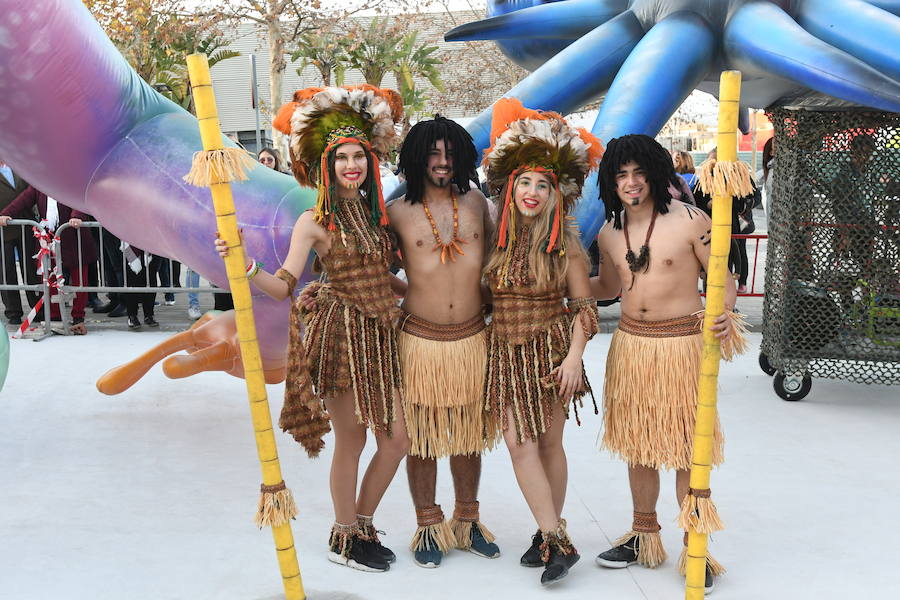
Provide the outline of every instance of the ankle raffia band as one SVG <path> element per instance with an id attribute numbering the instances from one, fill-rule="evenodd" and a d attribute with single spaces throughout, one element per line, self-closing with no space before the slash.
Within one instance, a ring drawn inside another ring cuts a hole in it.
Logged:
<path id="1" fill-rule="evenodd" d="M 444 515 L 439 504 L 431 507 L 421 508 L 416 508 L 417 524 L 422 527 L 439 524 L 444 520 Z"/>
<path id="2" fill-rule="evenodd" d="M 711 497 L 711 489 L 708 488 L 704 489 L 689 488 L 688 494 L 693 496 L 697 498 L 707 498 Z"/>
<path id="3" fill-rule="evenodd" d="M 335 522 L 332 528 L 329 540 L 329 545 L 332 551 L 343 556 L 347 556 L 351 548 L 353 537 L 358 534 L 358 526 L 356 522 L 349 524 L 343 524 Z"/>
<path id="4" fill-rule="evenodd" d="M 658 522 L 656 512 L 645 513 L 634 511 L 633 516 L 633 531 L 641 533 L 656 533 L 660 531 L 661 527 Z"/>
<path id="5" fill-rule="evenodd" d="M 479 520 L 479 501 L 467 502 L 456 501 L 453 517 L 454 520 L 468 522 L 475 522 Z"/>
<path id="6" fill-rule="evenodd" d="M 541 554 L 541 559 L 545 564 L 549 562 L 551 548 L 556 548 L 560 554 L 568 555 L 576 552 L 575 548 L 567 532 L 565 519 L 561 519 L 557 527 L 553 530 L 545 532 L 541 531 L 542 541 L 540 546 Z"/>

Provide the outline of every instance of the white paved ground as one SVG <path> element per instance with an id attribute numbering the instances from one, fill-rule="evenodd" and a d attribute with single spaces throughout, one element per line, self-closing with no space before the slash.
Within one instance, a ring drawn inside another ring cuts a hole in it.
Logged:
<path id="1" fill-rule="evenodd" d="M 93 331 L 88 336 L 12 342 L 12 361 L 0 408 L 0 599 L 258 600 L 282 597 L 271 536 L 252 524 L 260 479 L 242 381 L 216 373 L 179 381 L 165 379 L 158 367 L 128 393 L 110 398 L 96 392 L 93 381 L 110 366 L 149 347 L 169 334 Z M 727 441 L 727 464 L 713 475 L 714 496 L 729 529 L 715 536 L 713 552 L 730 569 L 714 594 L 719 599 L 789 598 L 793 599 L 896 598 L 900 592 L 897 458 L 900 454 L 900 387 L 872 387 L 818 380 L 806 401 L 788 404 L 775 396 L 769 379 L 757 368 L 755 352 L 722 369 L 719 400 Z M 481 495 L 483 520 L 497 535 L 504 555 L 493 561 L 454 551 L 437 571 L 416 568 L 406 548 L 415 524 L 404 473 L 397 477 L 386 495 L 376 521 L 399 558 L 388 574 L 365 574 L 327 563 L 325 546 L 332 516 L 327 484 L 331 439 L 321 459 L 311 461 L 287 435 L 278 438 L 284 473 L 303 511 L 294 526 L 305 585 L 310 599 L 525 599 L 542 598 L 676 599 L 683 597 L 682 583 L 673 566 L 682 538 L 674 523 L 673 477 L 667 474 L 659 510 L 670 561 L 655 571 L 634 567 L 616 572 L 597 567 L 592 559 L 630 524 L 630 506 L 624 466 L 595 449 L 601 419 L 588 413 L 581 428 L 568 426 L 566 443 L 571 467 L 566 517 L 583 558 L 564 582 L 548 590 L 538 586 L 540 570 L 523 569 L 517 563 L 535 527 L 513 478 L 505 448 L 485 456 Z M 610 335 L 599 336 L 588 347 L 587 360 L 596 390 L 602 387 L 602 363 Z M 440 466 L 439 501 L 452 513 L 452 491 L 445 463 Z M 282 387 L 270 386 L 272 413 L 279 414 Z"/>

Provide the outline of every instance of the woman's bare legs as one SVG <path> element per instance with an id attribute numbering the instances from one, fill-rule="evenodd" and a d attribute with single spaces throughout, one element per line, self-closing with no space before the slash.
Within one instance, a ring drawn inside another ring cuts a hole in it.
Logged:
<path id="1" fill-rule="evenodd" d="M 369 516 L 373 515 L 385 492 L 392 480 L 400 463 L 407 454 L 410 444 L 406 429 L 404 417 L 399 398 L 395 398 L 394 403 L 397 418 L 392 427 L 392 436 L 388 437 L 387 433 L 375 433 L 377 450 L 367 468 L 360 489 L 356 509 L 358 514 Z"/>
<path id="2" fill-rule="evenodd" d="M 526 438 L 520 445 L 517 441 L 512 409 L 508 410 L 507 421 L 510 425 L 504 432 L 504 436 L 519 486 L 541 531 L 551 531 L 556 529 L 559 523 L 559 515 L 555 506 L 552 485 L 546 474 L 540 453 L 539 443 Z"/>
<path id="3" fill-rule="evenodd" d="M 556 403 L 553 408 L 552 423 L 551 427 L 541 438 L 539 442 L 539 452 L 544 471 L 550 483 L 557 518 L 561 518 L 565 501 L 567 488 L 567 458 L 563 446 L 563 433 L 566 421 L 564 409 L 561 403 Z"/>
<path id="4" fill-rule="evenodd" d="M 347 525 L 356 523 L 357 518 L 356 501 L 356 493 L 359 459 L 366 442 L 366 427 L 358 423 L 355 411 L 355 404 L 351 391 L 326 400 L 326 407 L 330 417 L 335 435 L 335 443 L 330 476 L 330 486 L 336 522 Z"/>

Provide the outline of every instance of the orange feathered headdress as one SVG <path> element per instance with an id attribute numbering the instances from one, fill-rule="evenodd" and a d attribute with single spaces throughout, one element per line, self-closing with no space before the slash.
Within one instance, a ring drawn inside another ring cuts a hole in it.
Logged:
<path id="1" fill-rule="evenodd" d="M 564 237 L 562 232 L 565 216 L 572 208 L 580 194 L 586 175 L 598 165 L 603 153 L 603 147 L 599 139 L 586 130 L 569 126 L 560 114 L 553 112 L 543 112 L 526 108 L 516 98 L 502 98 L 493 106 L 491 133 L 491 146 L 485 153 L 484 164 L 488 185 L 493 195 L 498 196 L 504 190 L 497 247 L 508 247 L 508 242 L 516 236 L 511 222 L 514 218 L 512 197 L 515 178 L 524 171 L 539 171 L 548 175 L 556 187 L 558 200 L 546 251 L 564 252 Z"/>
<path id="2" fill-rule="evenodd" d="M 318 185 L 319 193 L 316 208 L 316 218 L 321 223 L 328 221 L 329 228 L 335 228 L 331 203 L 331 186 L 327 164 L 328 154 L 341 144 L 352 142 L 363 146 L 373 166 L 369 179 L 373 187 L 368 192 L 373 217 L 380 225 L 388 224 L 378 171 L 380 158 L 385 159 L 396 143 L 396 123 L 403 118 L 402 98 L 395 90 L 377 88 L 367 84 L 342 87 L 312 87 L 295 92 L 292 100 L 281 107 L 273 121 L 274 128 L 290 136 L 290 153 L 293 173 L 300 184 L 306 186 Z"/>

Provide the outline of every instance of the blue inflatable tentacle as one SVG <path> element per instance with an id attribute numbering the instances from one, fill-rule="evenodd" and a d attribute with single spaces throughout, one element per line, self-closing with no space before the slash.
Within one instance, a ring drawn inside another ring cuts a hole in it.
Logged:
<path id="1" fill-rule="evenodd" d="M 640 133 L 655 136 L 672 114 L 704 77 L 710 68 L 716 38 L 705 21 L 694 13 L 676 12 L 657 23 L 636 46 L 620 69 L 605 98 L 592 131 L 605 143 L 619 135 Z"/>
<path id="2" fill-rule="evenodd" d="M 577 39 L 621 13 L 626 8 L 624 0 L 569 0 L 565 2 L 549 3 L 528 8 L 455 27 L 445 35 L 445 41 L 462 41 L 547 38 L 560 39 Z"/>
<path id="3" fill-rule="evenodd" d="M 744 5 L 733 14 L 724 31 L 724 49 L 733 65 L 747 73 L 764 73 L 796 82 L 819 92 L 851 102 L 893 112 L 900 112 L 900 83 L 894 81 L 863 62 L 809 34 L 786 13 L 774 4 L 757 2 Z M 766 31 L 766 35 L 760 35 L 759 31 Z"/>
<path id="4" fill-rule="evenodd" d="M 715 37 L 704 20 L 692 13 L 678 12 L 663 19 L 647 33 L 624 63 L 606 95 L 593 128 L 593 133 L 606 143 L 612 138 L 627 134 L 640 133 L 654 136 L 707 73 L 710 66 Z M 582 243 L 587 246 L 594 240 L 605 218 L 595 173 L 590 175 L 586 182 L 574 214 L 579 226 Z"/>
<path id="5" fill-rule="evenodd" d="M 884 43 L 888 40 L 900 40 L 900 18 L 860 0 L 807 0 L 801 5 L 797 18 L 798 24 L 815 37 L 863 61 L 900 83 L 900 63 L 897 59 L 900 49 L 896 44 Z"/>
<path id="6" fill-rule="evenodd" d="M 897 16 L 900 16 L 900 0 L 869 0 L 868 3 L 872 6 L 879 8 Z"/>
<path id="7" fill-rule="evenodd" d="M 638 21 L 629 10 L 573 43 L 511 89 L 503 97 L 514 97 L 530 108 L 555 111 L 565 114 L 577 109 L 599 96 L 609 86 L 619 69 L 644 33 Z M 466 127 L 472 135 L 479 153 L 489 146 L 489 138 L 492 107 L 489 107 Z"/>

